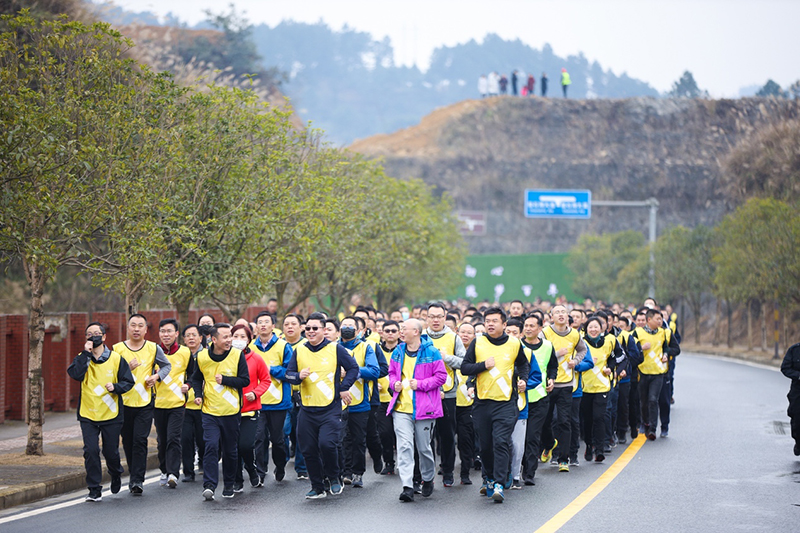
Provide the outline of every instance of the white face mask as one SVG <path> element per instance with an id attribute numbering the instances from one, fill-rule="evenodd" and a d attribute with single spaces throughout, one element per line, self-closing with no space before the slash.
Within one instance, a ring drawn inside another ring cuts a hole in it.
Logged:
<path id="1" fill-rule="evenodd" d="M 244 350 L 247 346 L 248 344 L 246 340 L 240 339 L 236 339 L 232 340 L 232 347 L 237 349 L 240 350 Z"/>

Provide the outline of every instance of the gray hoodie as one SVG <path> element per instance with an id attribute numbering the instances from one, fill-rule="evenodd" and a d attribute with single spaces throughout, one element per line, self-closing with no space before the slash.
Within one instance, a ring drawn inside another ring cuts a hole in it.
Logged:
<path id="1" fill-rule="evenodd" d="M 443 360 L 448 367 L 453 370 L 460 369 L 463 360 L 466 354 L 466 350 L 459 336 L 454 333 L 447 325 L 440 332 L 434 332 L 428 327 L 425 332 L 432 340 L 439 339 L 448 333 L 455 334 L 455 354 L 451 355 L 447 355 L 443 354 Z M 454 372 L 455 385 L 451 390 L 445 393 L 445 398 L 455 398 L 457 393 L 458 385 L 458 377 Z"/>

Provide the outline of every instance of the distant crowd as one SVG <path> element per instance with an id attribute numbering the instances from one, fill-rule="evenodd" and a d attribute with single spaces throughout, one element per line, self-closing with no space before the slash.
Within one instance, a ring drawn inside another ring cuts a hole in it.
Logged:
<path id="1" fill-rule="evenodd" d="M 495 70 L 487 75 L 483 74 L 479 77 L 478 84 L 478 91 L 482 98 L 490 96 L 505 95 L 509 93 L 509 84 L 512 96 L 533 96 L 535 93 L 536 77 L 532 74 L 525 75 L 525 73 L 515 69 L 511 74 L 509 83 L 509 76 L 498 74 Z M 567 91 L 571 81 L 569 74 L 565 68 L 561 69 L 561 83 L 563 98 L 567 98 Z M 546 97 L 548 88 L 548 78 L 546 72 L 542 72 L 540 80 L 540 89 L 542 97 Z"/>

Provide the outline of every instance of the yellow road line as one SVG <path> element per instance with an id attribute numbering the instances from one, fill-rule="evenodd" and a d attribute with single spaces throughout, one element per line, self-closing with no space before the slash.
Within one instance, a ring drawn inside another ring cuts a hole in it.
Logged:
<path id="1" fill-rule="evenodd" d="M 608 486 L 611 482 L 628 464 L 633 458 L 645 442 L 646 438 L 644 434 L 640 434 L 628 447 L 618 459 L 594 482 L 590 486 L 563 509 L 547 522 L 537 529 L 535 533 L 553 533 L 557 531 L 594 499 L 603 490 Z"/>

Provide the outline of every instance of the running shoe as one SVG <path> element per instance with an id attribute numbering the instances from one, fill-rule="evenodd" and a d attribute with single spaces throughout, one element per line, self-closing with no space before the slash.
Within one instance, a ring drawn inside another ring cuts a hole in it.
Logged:
<path id="1" fill-rule="evenodd" d="M 557 439 L 554 439 L 554 443 L 553 447 L 548 450 L 543 451 L 541 455 L 540 459 L 542 463 L 546 463 L 551 460 L 554 449 L 558 446 L 558 442 Z"/>
<path id="2" fill-rule="evenodd" d="M 560 462 L 558 466 L 559 466 L 559 472 L 569 472 L 569 466 L 568 462 Z"/>

